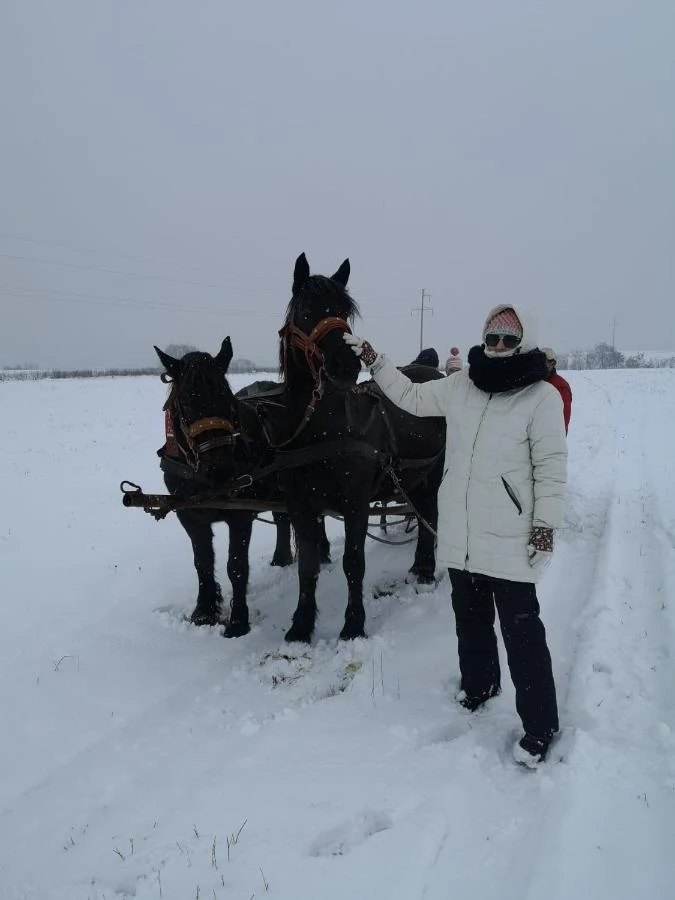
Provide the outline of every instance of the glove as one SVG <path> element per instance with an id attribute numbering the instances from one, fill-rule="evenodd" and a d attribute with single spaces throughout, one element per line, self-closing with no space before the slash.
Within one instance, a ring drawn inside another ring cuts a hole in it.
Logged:
<path id="1" fill-rule="evenodd" d="M 366 368 L 370 368 L 375 362 L 378 355 L 370 343 L 366 340 L 345 332 L 343 335 L 343 339 L 350 347 L 356 356 L 360 358 L 362 363 Z"/>
<path id="2" fill-rule="evenodd" d="M 537 569 L 544 569 L 550 563 L 553 553 L 553 529 L 541 526 L 535 526 L 532 530 L 527 548 L 528 552 L 528 560 L 531 567 Z"/>

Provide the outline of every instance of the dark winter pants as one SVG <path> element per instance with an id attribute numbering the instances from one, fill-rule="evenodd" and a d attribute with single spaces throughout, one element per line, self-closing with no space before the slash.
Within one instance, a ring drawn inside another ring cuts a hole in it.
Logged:
<path id="1" fill-rule="evenodd" d="M 494 623 L 496 606 L 509 667 L 516 694 L 516 707 L 526 732 L 537 737 L 546 737 L 558 730 L 557 702 L 550 655 L 547 645 L 544 626 L 539 616 L 540 609 L 534 584 L 517 582 L 475 574 L 455 569 L 449 569 L 452 591 L 452 603 L 455 614 L 462 688 L 469 697 L 489 697 L 500 685 L 500 669 Z"/>

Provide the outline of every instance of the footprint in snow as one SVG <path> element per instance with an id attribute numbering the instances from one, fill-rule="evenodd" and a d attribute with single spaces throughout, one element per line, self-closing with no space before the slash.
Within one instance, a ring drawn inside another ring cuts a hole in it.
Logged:
<path id="1" fill-rule="evenodd" d="M 390 815 L 386 812 L 374 810 L 366 810 L 344 823 L 319 834 L 312 843 L 309 850 L 310 855 L 318 857 L 327 856 L 340 856 L 345 855 L 374 835 L 393 827 L 393 821 Z"/>

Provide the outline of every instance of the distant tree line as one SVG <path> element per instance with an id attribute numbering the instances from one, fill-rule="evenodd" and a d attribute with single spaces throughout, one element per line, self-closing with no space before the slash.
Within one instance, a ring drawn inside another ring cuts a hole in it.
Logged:
<path id="1" fill-rule="evenodd" d="M 557 361 L 560 370 L 624 369 L 653 368 L 675 368 L 675 356 L 656 358 L 648 357 L 642 352 L 627 356 L 606 343 L 602 342 L 597 344 L 591 349 L 578 349 L 558 354 Z M 161 373 L 161 366 L 157 365 L 135 368 L 81 369 L 74 370 L 54 369 L 42 369 L 36 366 L 20 365 L 6 366 L 0 369 L 0 382 L 4 381 L 104 377 L 118 377 L 144 375 L 157 375 Z M 232 359 L 229 370 L 233 374 L 240 374 L 275 371 L 276 366 L 261 366 L 246 358 Z M 187 353 L 197 350 L 194 346 L 186 344 L 169 344 L 165 351 L 176 358 L 180 358 Z"/>
<path id="2" fill-rule="evenodd" d="M 142 367 L 135 367 L 96 369 L 46 369 L 34 364 L 25 364 L 0 366 L 0 381 L 33 380 L 75 378 L 116 377 L 143 375 L 159 375 L 163 371 L 158 359 L 153 365 Z M 228 371 L 233 374 L 240 374 L 275 371 L 276 365 L 267 367 L 261 366 L 246 358 L 236 358 L 231 361 Z M 165 352 L 177 359 L 182 358 L 185 354 L 198 351 L 198 347 L 185 343 L 172 343 L 165 348 Z"/>
<path id="3" fill-rule="evenodd" d="M 0 370 L 0 382 L 7 381 L 28 381 L 48 379 L 64 379 L 131 376 L 144 375 L 159 375 L 162 371 L 160 366 L 155 367 L 133 368 L 85 369 L 68 370 L 56 369 L 27 369 L 9 368 Z"/>
<path id="4" fill-rule="evenodd" d="M 663 358 L 653 358 L 645 356 L 642 352 L 627 356 L 606 343 L 602 342 L 597 344 L 591 350 L 574 350 L 567 353 L 559 353 L 557 359 L 557 369 L 578 370 L 610 369 L 627 368 L 631 369 L 642 368 L 675 368 L 675 355 Z"/>

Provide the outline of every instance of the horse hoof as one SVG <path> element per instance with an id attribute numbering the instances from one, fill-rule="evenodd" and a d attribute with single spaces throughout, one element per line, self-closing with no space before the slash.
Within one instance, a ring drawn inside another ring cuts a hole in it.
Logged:
<path id="1" fill-rule="evenodd" d="M 425 574 L 418 572 L 416 578 L 413 582 L 416 593 L 426 593 L 431 592 L 436 589 L 437 583 L 435 577 L 432 575 Z"/>
<path id="2" fill-rule="evenodd" d="M 405 579 L 406 583 L 415 586 L 416 591 L 421 592 L 427 592 L 433 590 L 437 584 L 434 573 L 413 565 L 409 570 Z"/>
<path id="3" fill-rule="evenodd" d="M 250 632 L 250 624 L 246 621 L 229 621 L 226 626 L 223 635 L 227 638 L 235 638 L 244 636 Z"/>
<path id="4" fill-rule="evenodd" d="M 311 642 L 311 632 L 307 633 L 293 624 L 285 636 L 285 642 L 292 643 L 296 642 L 308 644 Z"/>
<path id="5" fill-rule="evenodd" d="M 219 623 L 220 611 L 218 608 L 206 608 L 197 606 L 192 613 L 190 617 L 190 622 L 197 626 L 213 626 Z"/>
<path id="6" fill-rule="evenodd" d="M 344 641 L 353 640 L 360 638 L 368 638 L 363 627 L 357 627 L 345 625 L 339 635 L 340 639 Z"/>
<path id="7" fill-rule="evenodd" d="M 286 567 L 292 565 L 293 561 L 293 556 L 278 556 L 274 555 L 271 561 L 270 565 L 274 567 Z"/>

